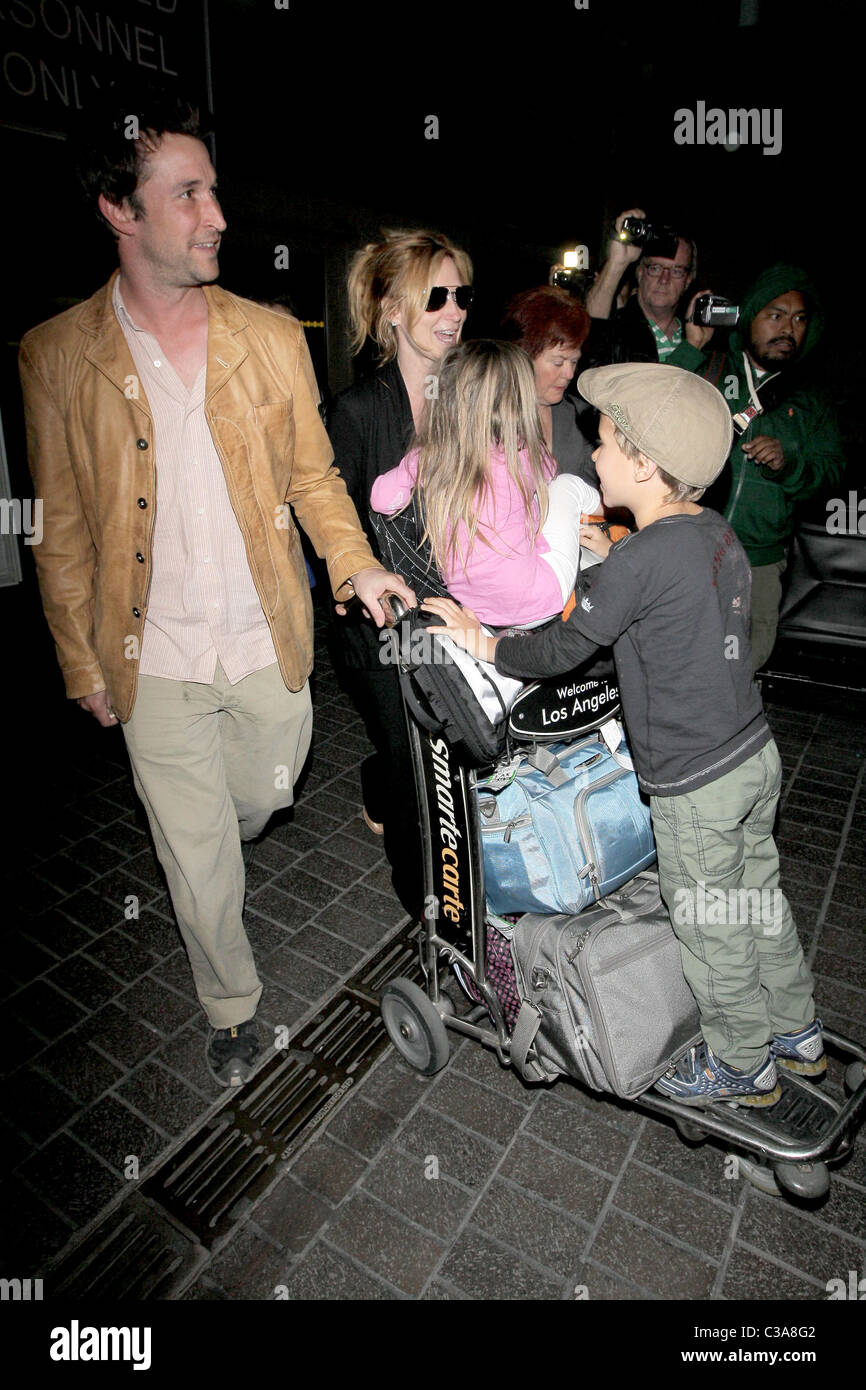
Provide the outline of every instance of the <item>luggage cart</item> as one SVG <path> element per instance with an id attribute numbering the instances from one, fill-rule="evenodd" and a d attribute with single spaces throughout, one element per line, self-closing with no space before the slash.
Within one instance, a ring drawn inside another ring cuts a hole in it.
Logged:
<path id="1" fill-rule="evenodd" d="M 418 944 L 424 988 L 404 977 L 386 983 L 379 1002 L 386 1030 L 401 1056 L 421 1074 L 433 1075 L 446 1065 L 450 1056 L 449 1031 L 465 1036 L 495 1051 L 502 1066 L 511 1066 L 511 1039 L 498 998 L 487 977 L 485 966 L 487 923 L 482 846 L 474 793 L 476 773 L 441 734 L 422 727 L 407 706 L 406 714 L 418 795 L 424 850 L 425 922 Z M 843 1104 L 785 1068 L 779 1069 L 782 1098 L 765 1112 L 727 1102 L 685 1106 L 650 1088 L 628 1104 L 673 1122 L 684 1141 L 693 1145 L 712 1138 L 737 1151 L 741 1171 L 759 1190 L 779 1196 L 782 1192 L 804 1199 L 820 1199 L 830 1188 L 829 1162 L 842 1158 L 850 1149 L 866 1110 L 866 1048 L 832 1030 L 824 1029 L 825 1048 L 846 1060 L 845 1082 L 849 1095 Z M 472 984 L 483 1002 L 459 1009 L 443 986 L 455 978 L 454 966 Z M 553 687 L 585 678 L 579 674 L 533 685 L 541 714 L 560 704 Z M 561 723 L 555 730 L 558 740 L 569 737 Z"/>

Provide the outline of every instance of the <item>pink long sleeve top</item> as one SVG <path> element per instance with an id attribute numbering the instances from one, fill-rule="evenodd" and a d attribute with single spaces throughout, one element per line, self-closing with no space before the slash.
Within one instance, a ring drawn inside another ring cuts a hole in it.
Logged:
<path id="1" fill-rule="evenodd" d="M 490 486 L 478 497 L 478 527 L 475 540 L 467 556 L 468 532 L 462 521 L 458 528 L 458 560 L 443 571 L 443 578 L 453 598 L 474 610 L 481 622 L 496 626 L 524 624 L 554 615 L 562 610 L 562 598 L 559 582 L 553 569 L 540 557 L 550 549 L 539 531 L 533 540 L 527 535 L 525 503 L 508 472 L 503 451 L 493 448 L 490 463 Z M 405 457 L 397 467 L 379 476 L 372 487 L 371 506 L 375 511 L 390 515 L 408 503 L 417 473 L 417 450 Z M 518 455 L 524 478 L 532 485 L 529 461 L 525 450 Z M 533 515 L 537 525 L 539 515 L 537 502 L 533 501 Z"/>

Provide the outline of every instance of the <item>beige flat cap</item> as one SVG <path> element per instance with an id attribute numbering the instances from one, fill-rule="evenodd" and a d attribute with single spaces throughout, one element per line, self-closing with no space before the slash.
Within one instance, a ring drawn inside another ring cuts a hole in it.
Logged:
<path id="1" fill-rule="evenodd" d="M 728 406 L 719 391 L 702 378 L 682 369 L 660 363 L 627 363 L 590 369 L 581 373 L 576 383 L 580 394 L 613 422 L 631 442 L 673 478 L 692 487 L 707 487 L 720 474 L 730 452 L 734 431 Z"/>

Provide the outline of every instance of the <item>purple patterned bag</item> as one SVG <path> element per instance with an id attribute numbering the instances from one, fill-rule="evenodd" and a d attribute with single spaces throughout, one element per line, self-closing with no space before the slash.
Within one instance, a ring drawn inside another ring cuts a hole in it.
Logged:
<path id="1" fill-rule="evenodd" d="M 508 1031 L 512 1033 L 521 1005 L 521 1000 L 518 993 L 510 940 L 488 920 L 486 941 L 485 964 L 487 979 L 499 1002 Z M 484 1002 L 475 984 L 454 967 L 462 987 L 478 1003 Z"/>

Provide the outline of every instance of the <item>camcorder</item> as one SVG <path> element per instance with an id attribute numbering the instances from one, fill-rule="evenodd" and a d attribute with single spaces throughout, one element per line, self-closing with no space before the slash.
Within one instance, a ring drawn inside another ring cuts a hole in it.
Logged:
<path id="1" fill-rule="evenodd" d="M 710 293 L 701 295 L 695 300 L 691 320 L 694 324 L 716 328 L 732 328 L 737 324 L 740 312 L 739 306 L 724 298 Z"/>
<path id="2" fill-rule="evenodd" d="M 625 217 L 618 239 L 623 243 L 640 245 L 644 252 L 664 258 L 674 260 L 677 254 L 679 239 L 674 229 L 668 226 L 654 226 L 646 218 Z"/>

